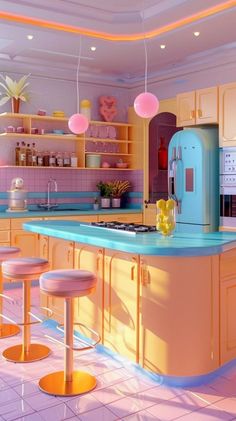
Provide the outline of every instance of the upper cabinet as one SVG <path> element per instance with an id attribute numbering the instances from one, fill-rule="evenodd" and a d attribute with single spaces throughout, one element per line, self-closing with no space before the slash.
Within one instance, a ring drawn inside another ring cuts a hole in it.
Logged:
<path id="1" fill-rule="evenodd" d="M 236 146 L 236 87 L 236 83 L 229 83 L 231 84 L 226 84 L 219 87 L 219 136 L 220 146 Z"/>
<path id="2" fill-rule="evenodd" d="M 178 94 L 176 98 L 177 100 L 177 127 L 181 127 L 204 124 L 214 123 L 218 122 L 218 87 L 210 87 L 194 91 Z"/>

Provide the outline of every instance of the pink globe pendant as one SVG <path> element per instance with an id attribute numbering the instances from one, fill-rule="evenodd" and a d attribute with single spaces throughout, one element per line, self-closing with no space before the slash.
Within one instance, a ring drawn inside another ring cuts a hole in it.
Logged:
<path id="1" fill-rule="evenodd" d="M 157 113 L 159 108 L 159 101 L 156 96 L 149 92 L 145 92 L 140 94 L 135 98 L 134 104 L 134 108 L 137 115 L 143 118 L 150 118 L 154 117 Z"/>
<path id="2" fill-rule="evenodd" d="M 74 114 L 69 118 L 68 125 L 68 126 L 72 133 L 76 134 L 80 134 L 84 133 L 88 129 L 89 123 L 89 122 L 86 116 L 82 115 L 84 114 L 76 113 L 78 114 Z"/>

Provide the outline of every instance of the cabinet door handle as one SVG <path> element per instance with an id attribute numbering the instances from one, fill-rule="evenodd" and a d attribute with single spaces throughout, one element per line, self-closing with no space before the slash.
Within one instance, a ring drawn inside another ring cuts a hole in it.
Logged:
<path id="1" fill-rule="evenodd" d="M 198 109 L 198 117 L 201 118 L 202 116 L 202 110 L 200 109 Z"/>
<path id="2" fill-rule="evenodd" d="M 101 258 L 103 255 L 102 250 L 99 250 L 97 254 L 96 265 L 96 269 L 98 273 L 99 271 L 100 266 Z"/>
<path id="3" fill-rule="evenodd" d="M 67 261 L 69 264 L 70 261 L 71 255 L 73 252 L 73 244 L 71 243 L 68 250 L 67 257 Z"/>
<path id="4" fill-rule="evenodd" d="M 46 254 L 46 251 L 47 245 L 44 241 L 42 253 L 44 258 L 45 258 Z"/>
<path id="5" fill-rule="evenodd" d="M 192 110 L 190 115 L 190 119 L 196 118 L 195 117 L 195 110 Z"/>

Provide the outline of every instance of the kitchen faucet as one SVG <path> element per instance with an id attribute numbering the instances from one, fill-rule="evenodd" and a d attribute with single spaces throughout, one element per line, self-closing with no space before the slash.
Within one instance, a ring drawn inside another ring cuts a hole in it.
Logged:
<path id="1" fill-rule="evenodd" d="M 54 179 L 50 177 L 47 184 L 47 202 L 39 205 L 37 206 L 44 208 L 48 210 L 55 208 L 59 205 L 55 203 L 51 203 L 51 196 L 52 188 L 53 188 L 55 193 L 56 192 L 58 191 L 57 181 Z"/>

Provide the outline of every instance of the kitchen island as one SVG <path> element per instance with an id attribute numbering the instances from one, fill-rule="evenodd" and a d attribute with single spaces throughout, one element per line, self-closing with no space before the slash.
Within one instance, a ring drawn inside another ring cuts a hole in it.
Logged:
<path id="1" fill-rule="evenodd" d="M 127 357 L 154 373 L 179 377 L 200 376 L 216 370 L 224 364 L 236 357 L 236 233 L 218 232 L 203 234 L 175 234 L 167 239 L 156 232 L 137 234 L 116 232 L 73 221 L 56 221 L 41 221 L 25 223 L 23 229 L 40 234 L 39 241 L 43 241 L 43 256 L 49 258 L 53 268 L 71 267 L 91 270 L 98 275 L 98 286 L 95 294 L 80 299 L 76 306 L 76 320 L 89 325 L 101 334 L 104 345 L 110 349 Z M 51 307 L 61 307 L 58 302 L 50 302 Z M 63 242 L 69 242 L 70 248 L 66 251 Z M 52 251 L 58 250 L 57 259 Z"/>

